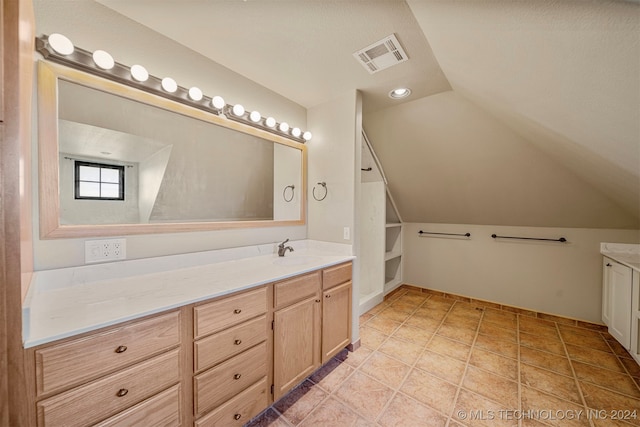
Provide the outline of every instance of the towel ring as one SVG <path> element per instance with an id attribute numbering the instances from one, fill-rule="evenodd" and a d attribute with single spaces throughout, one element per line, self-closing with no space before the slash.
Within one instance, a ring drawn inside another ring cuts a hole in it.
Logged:
<path id="1" fill-rule="evenodd" d="M 321 201 L 325 199 L 328 193 L 327 187 L 326 186 L 326 182 L 318 182 L 318 186 L 319 185 L 325 188 L 324 189 L 325 193 L 323 197 L 319 198 L 317 197 L 315 193 L 316 188 L 314 185 L 312 192 L 314 199 L 318 201 Z"/>
<path id="2" fill-rule="evenodd" d="M 294 196 L 294 192 L 295 186 L 293 185 L 289 185 L 285 187 L 283 191 L 283 197 L 285 201 L 286 202 L 290 202 L 293 200 Z M 290 188 L 291 190 L 291 197 L 289 198 L 286 197 L 286 190 Z"/>

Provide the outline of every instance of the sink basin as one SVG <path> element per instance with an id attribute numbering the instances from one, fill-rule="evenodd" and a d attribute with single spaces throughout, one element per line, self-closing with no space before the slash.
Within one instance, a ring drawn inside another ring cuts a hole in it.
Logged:
<path id="1" fill-rule="evenodd" d="M 290 266 L 294 266 L 307 264 L 318 260 L 318 257 L 314 256 L 303 256 L 305 255 L 298 256 L 292 255 L 294 256 L 283 257 L 279 257 L 273 261 L 273 264 L 277 265 Z"/>

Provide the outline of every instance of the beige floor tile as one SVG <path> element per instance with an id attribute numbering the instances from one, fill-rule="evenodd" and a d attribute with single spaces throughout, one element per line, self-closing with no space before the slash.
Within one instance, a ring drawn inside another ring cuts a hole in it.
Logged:
<path id="1" fill-rule="evenodd" d="M 521 362 L 543 368 L 569 376 L 573 375 L 568 359 L 566 357 L 522 346 L 520 347 L 520 358 Z"/>
<path id="2" fill-rule="evenodd" d="M 594 349 L 606 352 L 612 352 L 608 344 L 598 332 L 583 330 L 581 331 L 576 328 L 567 329 L 570 327 L 565 327 L 565 329 L 561 329 L 560 335 L 565 343 Z"/>
<path id="3" fill-rule="evenodd" d="M 632 357 L 629 353 L 619 342 L 614 339 L 610 340 L 605 340 L 613 353 L 622 358 L 632 359 Z"/>
<path id="4" fill-rule="evenodd" d="M 551 338 L 543 336 L 538 335 L 534 335 L 524 332 L 520 332 L 519 339 L 520 337 L 520 344 L 529 347 L 553 353 L 564 356 L 565 352 L 564 346 L 559 338 Z"/>
<path id="5" fill-rule="evenodd" d="M 275 412 L 272 408 L 268 408 L 268 409 L 258 416 L 249 422 L 245 427 L 291 427 L 291 424 L 283 417 L 281 417 L 279 413 Z"/>
<path id="6" fill-rule="evenodd" d="M 366 346 L 374 350 L 378 348 L 388 337 L 388 336 L 377 330 L 363 325 L 360 329 L 360 337 L 362 345 Z"/>
<path id="7" fill-rule="evenodd" d="M 640 365 L 632 359 L 622 358 L 618 359 L 620 360 L 630 375 L 634 377 L 640 377 Z"/>
<path id="8" fill-rule="evenodd" d="M 473 343 L 476 333 L 475 328 L 474 330 L 466 329 L 462 329 L 457 327 L 453 325 L 442 325 L 436 332 L 437 335 L 443 336 L 469 345 Z"/>
<path id="9" fill-rule="evenodd" d="M 408 365 L 377 351 L 374 352 L 360 368 L 360 370 L 385 384 L 393 389 L 397 389 L 411 369 L 412 368 Z"/>
<path id="10" fill-rule="evenodd" d="M 454 410 L 450 419 L 472 427 L 480 426 L 493 427 L 517 427 L 518 423 L 500 416 L 501 411 L 514 409 L 490 400 L 478 394 L 465 390 L 461 390 L 456 402 Z"/>
<path id="11" fill-rule="evenodd" d="M 544 427 L 548 426 L 548 425 L 534 419 L 526 418 L 525 417 L 522 421 L 522 427 Z"/>
<path id="12" fill-rule="evenodd" d="M 565 400 L 571 401 L 577 404 L 582 404 L 576 382 L 574 378 L 522 363 L 520 367 L 521 381 L 522 384 L 542 391 Z"/>
<path id="13" fill-rule="evenodd" d="M 415 344 L 402 340 L 391 337 L 379 347 L 378 351 L 382 352 L 399 360 L 407 364 L 412 365 L 424 350 L 422 345 Z"/>
<path id="14" fill-rule="evenodd" d="M 400 323 L 404 322 L 412 313 L 400 310 L 399 310 L 393 306 L 389 306 L 389 307 L 377 314 L 376 317 L 377 317 Z"/>
<path id="15" fill-rule="evenodd" d="M 480 325 L 479 333 L 501 339 L 516 342 L 517 340 L 517 334 L 515 328 L 508 329 L 500 327 L 492 323 L 483 321 Z"/>
<path id="16" fill-rule="evenodd" d="M 448 313 L 450 308 L 435 306 L 436 307 L 427 306 L 425 302 L 425 304 L 417 309 L 413 314 L 417 316 L 441 321 Z"/>
<path id="17" fill-rule="evenodd" d="M 484 396 L 489 399 L 501 404 L 508 408 L 517 408 L 518 404 L 518 386 L 516 382 L 472 366 L 468 366 L 462 385 L 465 389 Z"/>
<path id="18" fill-rule="evenodd" d="M 420 328 L 430 332 L 435 332 L 438 327 L 440 326 L 442 319 L 435 319 L 423 316 L 419 314 L 414 314 L 405 321 L 404 325 Z"/>
<path id="19" fill-rule="evenodd" d="M 518 365 L 517 360 L 501 356 L 478 348 L 474 348 L 469 359 L 469 363 L 474 366 L 490 372 L 507 378 L 511 380 L 517 380 Z"/>
<path id="20" fill-rule="evenodd" d="M 575 404 L 544 393 L 529 387 L 522 386 L 522 411 L 529 411 L 533 414 L 538 414 L 535 419 L 551 426 L 564 427 L 569 427 L 590 426 L 584 406 Z M 574 419 L 570 419 L 573 415 Z"/>
<path id="21" fill-rule="evenodd" d="M 365 313 L 359 316 L 359 324 L 362 325 L 372 318 L 374 315 L 369 313 Z"/>
<path id="22" fill-rule="evenodd" d="M 420 292 L 410 291 L 409 291 L 400 298 L 404 301 L 414 303 L 416 307 L 422 304 L 428 299 L 428 295 Z"/>
<path id="23" fill-rule="evenodd" d="M 379 304 L 368 311 L 365 313 L 374 315 L 380 312 L 390 305 L 386 301 Z"/>
<path id="24" fill-rule="evenodd" d="M 628 395 L 633 397 L 640 398 L 640 391 L 630 376 L 626 374 L 613 372 L 607 369 L 600 368 L 596 366 L 585 364 L 578 362 L 573 362 L 573 366 L 578 379 L 607 388 L 614 391 Z"/>
<path id="25" fill-rule="evenodd" d="M 449 383 L 441 379 L 427 373 L 419 369 L 413 369 L 403 384 L 400 391 L 419 401 L 428 405 L 444 414 L 449 414 L 453 406 L 457 390 L 457 386 Z"/>
<path id="26" fill-rule="evenodd" d="M 416 363 L 416 367 L 443 379 L 455 384 L 458 384 L 462 378 L 465 368 L 465 363 L 430 351 L 425 351 Z"/>
<path id="27" fill-rule="evenodd" d="M 539 319 L 531 318 L 523 316 L 520 316 L 519 323 L 519 328 L 520 332 L 530 333 L 529 334 L 558 339 L 559 337 L 555 324 L 551 322 Z"/>
<path id="28" fill-rule="evenodd" d="M 356 372 L 346 381 L 342 385 L 337 391 L 335 395 L 345 404 L 369 421 L 375 421 L 382 411 L 393 394 L 393 390 L 382 383 L 360 372 Z"/>
<path id="29" fill-rule="evenodd" d="M 284 397 L 274 404 L 274 407 L 290 422 L 295 425 L 299 424 L 307 416 L 329 395 L 312 382 L 307 380 L 284 396 Z"/>
<path id="30" fill-rule="evenodd" d="M 316 427 L 320 426 L 327 427 L 333 427 L 354 426 L 357 422 L 359 417 L 350 409 L 345 405 L 334 398 L 330 397 L 306 418 L 302 424 L 299 425 L 306 427 Z"/>
<path id="31" fill-rule="evenodd" d="M 479 334 L 476 339 L 474 346 L 475 348 L 479 348 L 514 359 L 517 359 L 518 355 L 518 345 L 514 341 L 505 340 L 485 335 Z"/>
<path id="32" fill-rule="evenodd" d="M 431 331 L 424 329 L 418 328 L 405 324 L 393 333 L 392 337 L 404 340 L 415 344 L 424 345 L 431 339 L 435 330 Z"/>
<path id="33" fill-rule="evenodd" d="M 330 393 L 334 392 L 354 370 L 352 367 L 335 359 L 332 359 L 321 368 L 313 374 L 312 374 L 310 378 L 313 382 L 321 387 L 326 391 Z"/>
<path id="34" fill-rule="evenodd" d="M 617 393 L 611 391 L 586 382 L 580 381 L 580 386 L 582 389 L 585 400 L 588 407 L 598 410 L 612 411 L 629 410 L 636 410 L 640 412 L 640 399 L 634 398 Z M 640 425 L 640 414 L 638 414 L 636 418 L 626 417 L 625 420 L 634 425 Z"/>
<path id="35" fill-rule="evenodd" d="M 391 335 L 402 323 L 395 321 L 388 318 L 382 317 L 386 311 L 369 320 L 366 326 L 377 330 L 387 335 Z"/>
<path id="36" fill-rule="evenodd" d="M 627 422 L 620 420 L 616 419 L 612 419 L 609 417 L 605 418 L 604 413 L 598 411 L 594 411 L 591 419 L 592 419 L 595 427 L 631 427 L 634 425 Z M 603 415 L 602 417 L 597 416 L 602 413 Z"/>
<path id="37" fill-rule="evenodd" d="M 573 360 L 590 364 L 597 366 L 603 367 L 610 370 L 622 373 L 625 372 L 621 364 L 618 359 L 613 353 L 601 351 L 586 347 L 575 346 L 570 344 L 566 344 L 567 351 L 571 359 Z"/>
<path id="38" fill-rule="evenodd" d="M 391 303 L 390 308 L 394 309 L 395 311 L 404 312 L 410 314 L 415 311 L 415 310 L 418 306 L 418 304 L 413 303 L 409 301 L 404 300 L 400 297 Z"/>
<path id="39" fill-rule="evenodd" d="M 379 420 L 379 424 L 383 426 L 399 426 L 414 427 L 418 426 L 443 427 L 447 424 L 447 418 L 433 409 L 410 398 L 401 394 L 397 394 L 392 401 Z"/>
<path id="40" fill-rule="evenodd" d="M 502 327 L 511 327 L 515 328 L 517 325 L 517 315 L 514 313 L 507 312 L 500 310 L 485 308 L 483 317 L 483 321 L 494 323 Z"/>
<path id="41" fill-rule="evenodd" d="M 452 326 L 458 328 L 468 329 L 474 331 L 476 330 L 479 324 L 480 320 L 479 318 L 466 317 L 461 315 L 450 314 L 446 316 L 443 325 Z"/>
<path id="42" fill-rule="evenodd" d="M 366 358 L 374 352 L 369 348 L 361 345 L 358 349 L 352 352 L 346 351 L 340 353 L 336 358 L 340 360 L 354 368 L 356 368 L 362 364 Z"/>
<path id="43" fill-rule="evenodd" d="M 469 345 L 456 341 L 447 338 L 436 334 L 426 347 L 428 350 L 466 362 L 471 348 Z"/>

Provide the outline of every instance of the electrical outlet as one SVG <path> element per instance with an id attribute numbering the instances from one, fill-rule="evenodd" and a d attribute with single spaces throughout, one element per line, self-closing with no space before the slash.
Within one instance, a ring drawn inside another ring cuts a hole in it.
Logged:
<path id="1" fill-rule="evenodd" d="M 120 260 L 126 259 L 126 239 L 108 239 L 104 240 L 95 240 L 85 241 L 85 263 L 93 263 Z"/>
<path id="2" fill-rule="evenodd" d="M 350 228 L 348 227 L 344 227 L 343 232 L 343 239 L 345 240 L 349 240 L 350 238 Z"/>

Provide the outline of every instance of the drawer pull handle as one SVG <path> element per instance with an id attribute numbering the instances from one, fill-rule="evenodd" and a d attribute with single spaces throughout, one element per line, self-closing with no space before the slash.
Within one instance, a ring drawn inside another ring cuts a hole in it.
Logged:
<path id="1" fill-rule="evenodd" d="M 127 350 L 127 346 L 121 345 L 117 347 L 115 351 L 117 353 L 123 353 Z"/>
<path id="2" fill-rule="evenodd" d="M 237 339 L 234 341 L 234 345 L 240 345 L 242 342 L 242 340 L 238 339 Z"/>
<path id="3" fill-rule="evenodd" d="M 240 314 L 242 310 L 240 309 L 236 309 L 232 312 L 235 314 Z"/>
<path id="4" fill-rule="evenodd" d="M 238 413 L 236 413 L 233 418 L 235 419 L 233 420 L 238 420 L 240 419 L 242 415 Z"/>
<path id="5" fill-rule="evenodd" d="M 612 265 L 609 263 L 606 264 L 607 267 L 611 267 Z"/>
<path id="6" fill-rule="evenodd" d="M 241 378 L 241 374 L 235 374 L 233 378 L 236 380 L 239 380 Z"/>
<path id="7" fill-rule="evenodd" d="M 128 389 L 123 389 L 125 388 L 121 389 L 115 394 L 119 397 L 122 397 L 128 394 Z"/>

